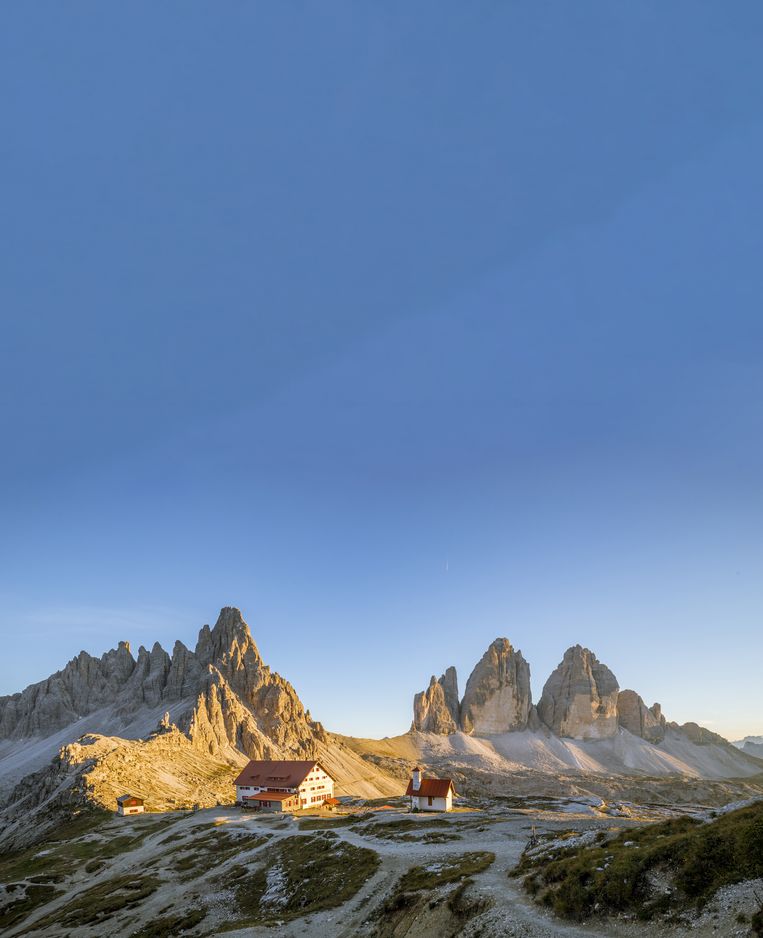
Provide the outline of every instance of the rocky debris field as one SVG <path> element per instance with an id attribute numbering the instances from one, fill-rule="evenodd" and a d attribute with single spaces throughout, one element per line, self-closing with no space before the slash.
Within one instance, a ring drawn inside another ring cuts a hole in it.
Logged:
<path id="1" fill-rule="evenodd" d="M 181 935 L 318 936 L 385 938 L 434 938 L 520 936 L 539 938 L 620 935 L 624 936 L 749 934 L 755 884 L 726 884 L 683 924 L 666 925 L 659 917 L 643 925 L 634 918 L 574 920 L 557 917 L 549 907 L 536 904 L 514 872 L 520 862 L 541 864 L 540 854 L 524 853 L 531 837 L 547 851 L 599 845 L 604 840 L 630 842 L 666 822 L 699 829 L 699 818 L 710 816 L 705 808 L 629 805 L 596 801 L 517 798 L 484 801 L 448 814 L 407 814 L 402 799 L 385 805 L 357 803 L 337 814 L 317 813 L 306 816 L 254 815 L 234 806 L 120 818 L 102 811 L 84 811 L 38 843 L 0 858 L 0 932 L 5 936 L 131 936 L 141 938 Z"/>

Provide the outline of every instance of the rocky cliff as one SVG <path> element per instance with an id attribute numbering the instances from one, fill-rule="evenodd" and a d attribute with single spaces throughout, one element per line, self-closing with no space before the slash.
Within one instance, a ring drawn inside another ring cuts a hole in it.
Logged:
<path id="1" fill-rule="evenodd" d="M 456 669 L 450 666 L 438 681 L 433 674 L 427 689 L 414 696 L 414 717 L 411 729 L 445 735 L 456 732 L 460 727 L 460 709 L 458 693 Z"/>
<path id="2" fill-rule="evenodd" d="M 461 706 L 461 725 L 464 732 L 479 735 L 492 735 L 523 729 L 527 726 L 532 703 L 529 666 L 519 651 L 515 652 L 507 638 L 498 638 L 489 647 L 470 675 Z"/>
<path id="3" fill-rule="evenodd" d="M 459 702 L 456 669 L 450 666 L 438 680 L 433 674 L 427 689 L 415 695 L 413 705 L 414 714 L 411 730 L 446 735 L 460 731 L 478 735 L 495 735 L 526 728 L 534 711 L 532 707 L 529 666 L 519 651 L 515 651 L 507 638 L 498 638 L 489 647 L 468 678 L 463 699 Z"/>
<path id="4" fill-rule="evenodd" d="M 660 704 L 655 703 L 648 709 L 643 700 L 634 690 L 624 690 L 619 693 L 617 702 L 618 724 L 633 734 L 654 743 L 658 743 L 664 739 L 666 730 L 666 719 L 662 713 Z"/>
<path id="5" fill-rule="evenodd" d="M 585 757 L 585 765 L 594 771 L 689 775 L 711 778 L 729 778 L 760 773 L 763 737 L 748 737 L 733 744 L 695 723 L 668 723 L 658 702 L 648 707 L 639 694 L 629 688 L 620 692 L 616 676 L 591 651 L 579 645 L 572 646 L 546 682 L 538 707 L 532 706 L 529 665 L 505 637 L 494 640 L 473 670 L 459 705 L 455 668 L 451 668 L 437 681 L 433 676 L 427 690 L 415 696 L 412 732 L 449 736 L 461 732 L 480 738 L 479 746 L 494 747 L 498 759 L 505 758 L 510 764 L 548 770 L 554 765 L 578 767 L 583 745 L 592 747 Z M 405 747 L 420 747 L 411 757 L 419 761 L 451 751 L 450 761 L 462 759 L 467 751 L 476 760 L 491 750 L 464 746 L 463 740 L 438 741 L 408 737 Z"/>
<path id="6" fill-rule="evenodd" d="M 561 662 L 546 682 L 537 709 L 541 721 L 558 736 L 581 739 L 604 738 L 616 735 L 618 726 L 617 705 L 619 689 L 615 675 L 588 649 L 575 645 L 566 651 Z"/>

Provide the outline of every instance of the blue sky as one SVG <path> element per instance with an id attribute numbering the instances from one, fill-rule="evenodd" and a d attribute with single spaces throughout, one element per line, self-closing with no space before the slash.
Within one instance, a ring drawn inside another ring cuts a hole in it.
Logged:
<path id="1" fill-rule="evenodd" d="M 223 604 L 241 606 L 266 659 L 294 683 L 307 706 L 332 729 L 366 736 L 406 730 L 412 694 L 453 663 L 462 683 L 491 640 L 505 634 L 530 660 L 535 695 L 570 643 L 588 644 L 627 687 L 662 703 L 669 719 L 696 720 L 731 737 L 763 730 L 763 576 L 763 268 L 760 263 L 763 145 L 763 9 L 758 3 L 601 3 L 263 4 L 5 4 L 0 12 L 1 332 L 0 339 L 0 693 L 11 693 L 59 668 L 82 648 L 99 654 L 120 640 L 189 644 Z"/>

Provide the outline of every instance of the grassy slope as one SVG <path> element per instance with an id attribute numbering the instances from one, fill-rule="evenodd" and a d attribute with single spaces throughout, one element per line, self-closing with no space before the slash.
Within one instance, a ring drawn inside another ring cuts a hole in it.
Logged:
<path id="1" fill-rule="evenodd" d="M 283 838 L 267 855 L 266 862 L 255 870 L 235 869 L 221 879 L 220 885 L 234 890 L 240 917 L 224 925 L 221 930 L 235 929 L 253 925 L 280 922 L 341 905 L 354 896 L 362 886 L 378 869 L 380 859 L 374 851 L 339 841 L 332 832 Z"/>
<path id="2" fill-rule="evenodd" d="M 439 938 L 454 938 L 462 933 L 465 923 L 485 908 L 484 898 L 466 899 L 465 894 L 474 881 L 473 877 L 487 870 L 495 860 L 495 853 L 484 851 L 445 856 L 440 861 L 410 868 L 398 881 L 392 892 L 376 913 L 373 934 L 376 938 L 396 938 L 400 935 L 435 935 Z"/>
<path id="3" fill-rule="evenodd" d="M 202 924 L 209 913 L 203 896 L 221 889 L 229 893 L 230 899 L 216 914 L 222 917 L 214 933 L 254 924 L 270 924 L 339 906 L 351 898 L 377 869 L 380 861 L 375 851 L 340 842 L 332 831 L 291 836 L 271 844 L 272 834 L 229 828 L 227 824 L 194 822 L 189 814 L 143 815 L 124 821 L 107 812 L 89 810 L 70 820 L 41 842 L 0 858 L 0 935 L 15 927 L 23 934 L 42 934 L 63 929 L 75 934 L 130 934 L 140 938 L 170 938 Z M 146 923 L 142 908 L 156 893 L 159 914 Z M 153 838 L 149 852 L 140 852 L 148 837 Z M 27 920 L 35 912 L 43 914 L 31 924 Z"/>
<path id="4" fill-rule="evenodd" d="M 555 854 L 523 859 L 512 875 L 525 875 L 525 887 L 537 901 L 550 907 L 560 916 L 580 920 L 596 915 L 630 913 L 646 920 L 659 913 L 671 913 L 702 904 L 723 886 L 763 876 L 763 801 L 724 815 L 708 823 L 682 818 L 639 829 L 630 829 L 597 844 L 558 849 Z"/>

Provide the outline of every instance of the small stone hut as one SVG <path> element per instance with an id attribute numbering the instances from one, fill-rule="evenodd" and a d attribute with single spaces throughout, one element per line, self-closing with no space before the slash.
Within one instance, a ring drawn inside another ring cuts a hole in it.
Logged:
<path id="1" fill-rule="evenodd" d="M 130 794 L 125 794 L 117 798 L 117 813 L 122 816 L 143 813 L 145 809 L 144 806 L 144 799 Z"/>

